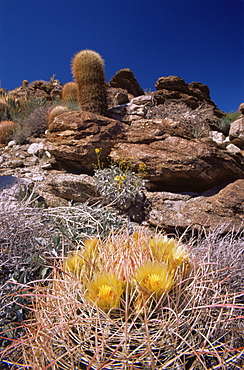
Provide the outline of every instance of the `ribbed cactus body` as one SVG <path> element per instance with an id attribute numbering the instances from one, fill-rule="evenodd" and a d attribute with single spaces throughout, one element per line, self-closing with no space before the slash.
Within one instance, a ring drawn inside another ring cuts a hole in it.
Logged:
<path id="1" fill-rule="evenodd" d="M 65 84 L 62 89 L 62 100 L 73 102 L 71 101 L 77 101 L 78 89 L 77 83 L 75 82 L 69 82 Z"/>
<path id="2" fill-rule="evenodd" d="M 74 57 L 72 63 L 72 69 L 74 77 L 78 86 L 78 101 L 80 106 L 82 110 L 91 112 L 102 115 L 106 115 L 107 109 L 107 92 L 104 73 L 104 63 L 101 57 L 97 52 L 90 50 L 84 50 L 77 53 Z"/>

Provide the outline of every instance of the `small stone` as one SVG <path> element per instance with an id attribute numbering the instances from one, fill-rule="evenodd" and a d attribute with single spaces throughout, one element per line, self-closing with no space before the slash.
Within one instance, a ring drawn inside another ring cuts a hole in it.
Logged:
<path id="1" fill-rule="evenodd" d="M 17 144 L 15 140 L 12 140 L 8 142 L 8 147 L 12 147 L 16 145 Z"/>
<path id="2" fill-rule="evenodd" d="M 241 153 L 241 149 L 235 145 L 234 144 L 230 144 L 228 145 L 227 145 L 226 149 L 229 153 L 234 154 Z"/>

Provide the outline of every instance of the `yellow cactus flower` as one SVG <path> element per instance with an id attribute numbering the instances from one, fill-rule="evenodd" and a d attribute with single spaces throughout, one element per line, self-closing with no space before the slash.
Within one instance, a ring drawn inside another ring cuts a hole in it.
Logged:
<path id="1" fill-rule="evenodd" d="M 171 252 L 169 256 L 168 255 L 169 266 L 170 264 L 171 268 L 175 268 L 175 269 L 182 266 L 183 264 L 189 260 L 189 257 L 188 252 L 184 246 L 179 244 L 175 244 L 175 245 L 171 250 Z"/>
<path id="2" fill-rule="evenodd" d="M 152 293 L 158 299 L 164 293 L 169 291 L 172 287 L 174 283 L 174 272 L 170 270 L 170 268 L 164 263 L 148 261 L 140 266 L 137 270 L 134 277 L 135 281 L 137 282 L 144 292 L 151 295 Z"/>
<path id="3" fill-rule="evenodd" d="M 75 275 L 76 277 L 80 277 L 83 271 L 84 265 L 84 261 L 83 257 L 78 253 L 80 252 L 70 252 L 64 262 L 64 269 L 69 272 Z"/>
<path id="4" fill-rule="evenodd" d="M 97 238 L 93 238 L 91 239 L 87 239 L 84 241 L 84 245 L 85 247 L 83 255 L 85 260 L 94 260 L 97 254 L 98 245 L 99 239 Z"/>
<path id="5" fill-rule="evenodd" d="M 97 306 L 107 312 L 112 308 L 118 308 L 120 305 L 120 298 L 123 292 L 124 288 L 124 282 L 120 279 L 113 273 L 107 273 L 101 274 L 96 276 L 93 281 L 87 282 L 87 289 L 86 298 L 97 304 Z"/>

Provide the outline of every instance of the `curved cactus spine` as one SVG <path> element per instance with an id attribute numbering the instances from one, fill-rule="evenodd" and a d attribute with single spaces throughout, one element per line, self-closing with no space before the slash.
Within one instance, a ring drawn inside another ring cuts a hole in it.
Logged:
<path id="1" fill-rule="evenodd" d="M 84 50 L 77 53 L 74 57 L 72 61 L 72 68 L 73 74 L 78 86 L 78 101 L 80 106 L 82 110 L 91 112 L 102 115 L 106 115 L 107 109 L 107 93 L 104 72 L 104 62 L 100 55 L 96 52 L 91 50 Z"/>

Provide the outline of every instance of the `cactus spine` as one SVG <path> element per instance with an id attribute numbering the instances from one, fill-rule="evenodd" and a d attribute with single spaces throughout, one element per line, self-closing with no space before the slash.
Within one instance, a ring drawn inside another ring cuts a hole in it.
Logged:
<path id="1" fill-rule="evenodd" d="M 75 55 L 72 61 L 72 68 L 73 74 L 78 86 L 78 101 L 80 106 L 82 110 L 91 112 L 102 115 L 106 115 L 107 109 L 107 95 L 105 79 L 104 72 L 104 62 L 101 57 L 97 52 L 90 50 L 82 50 Z"/>

